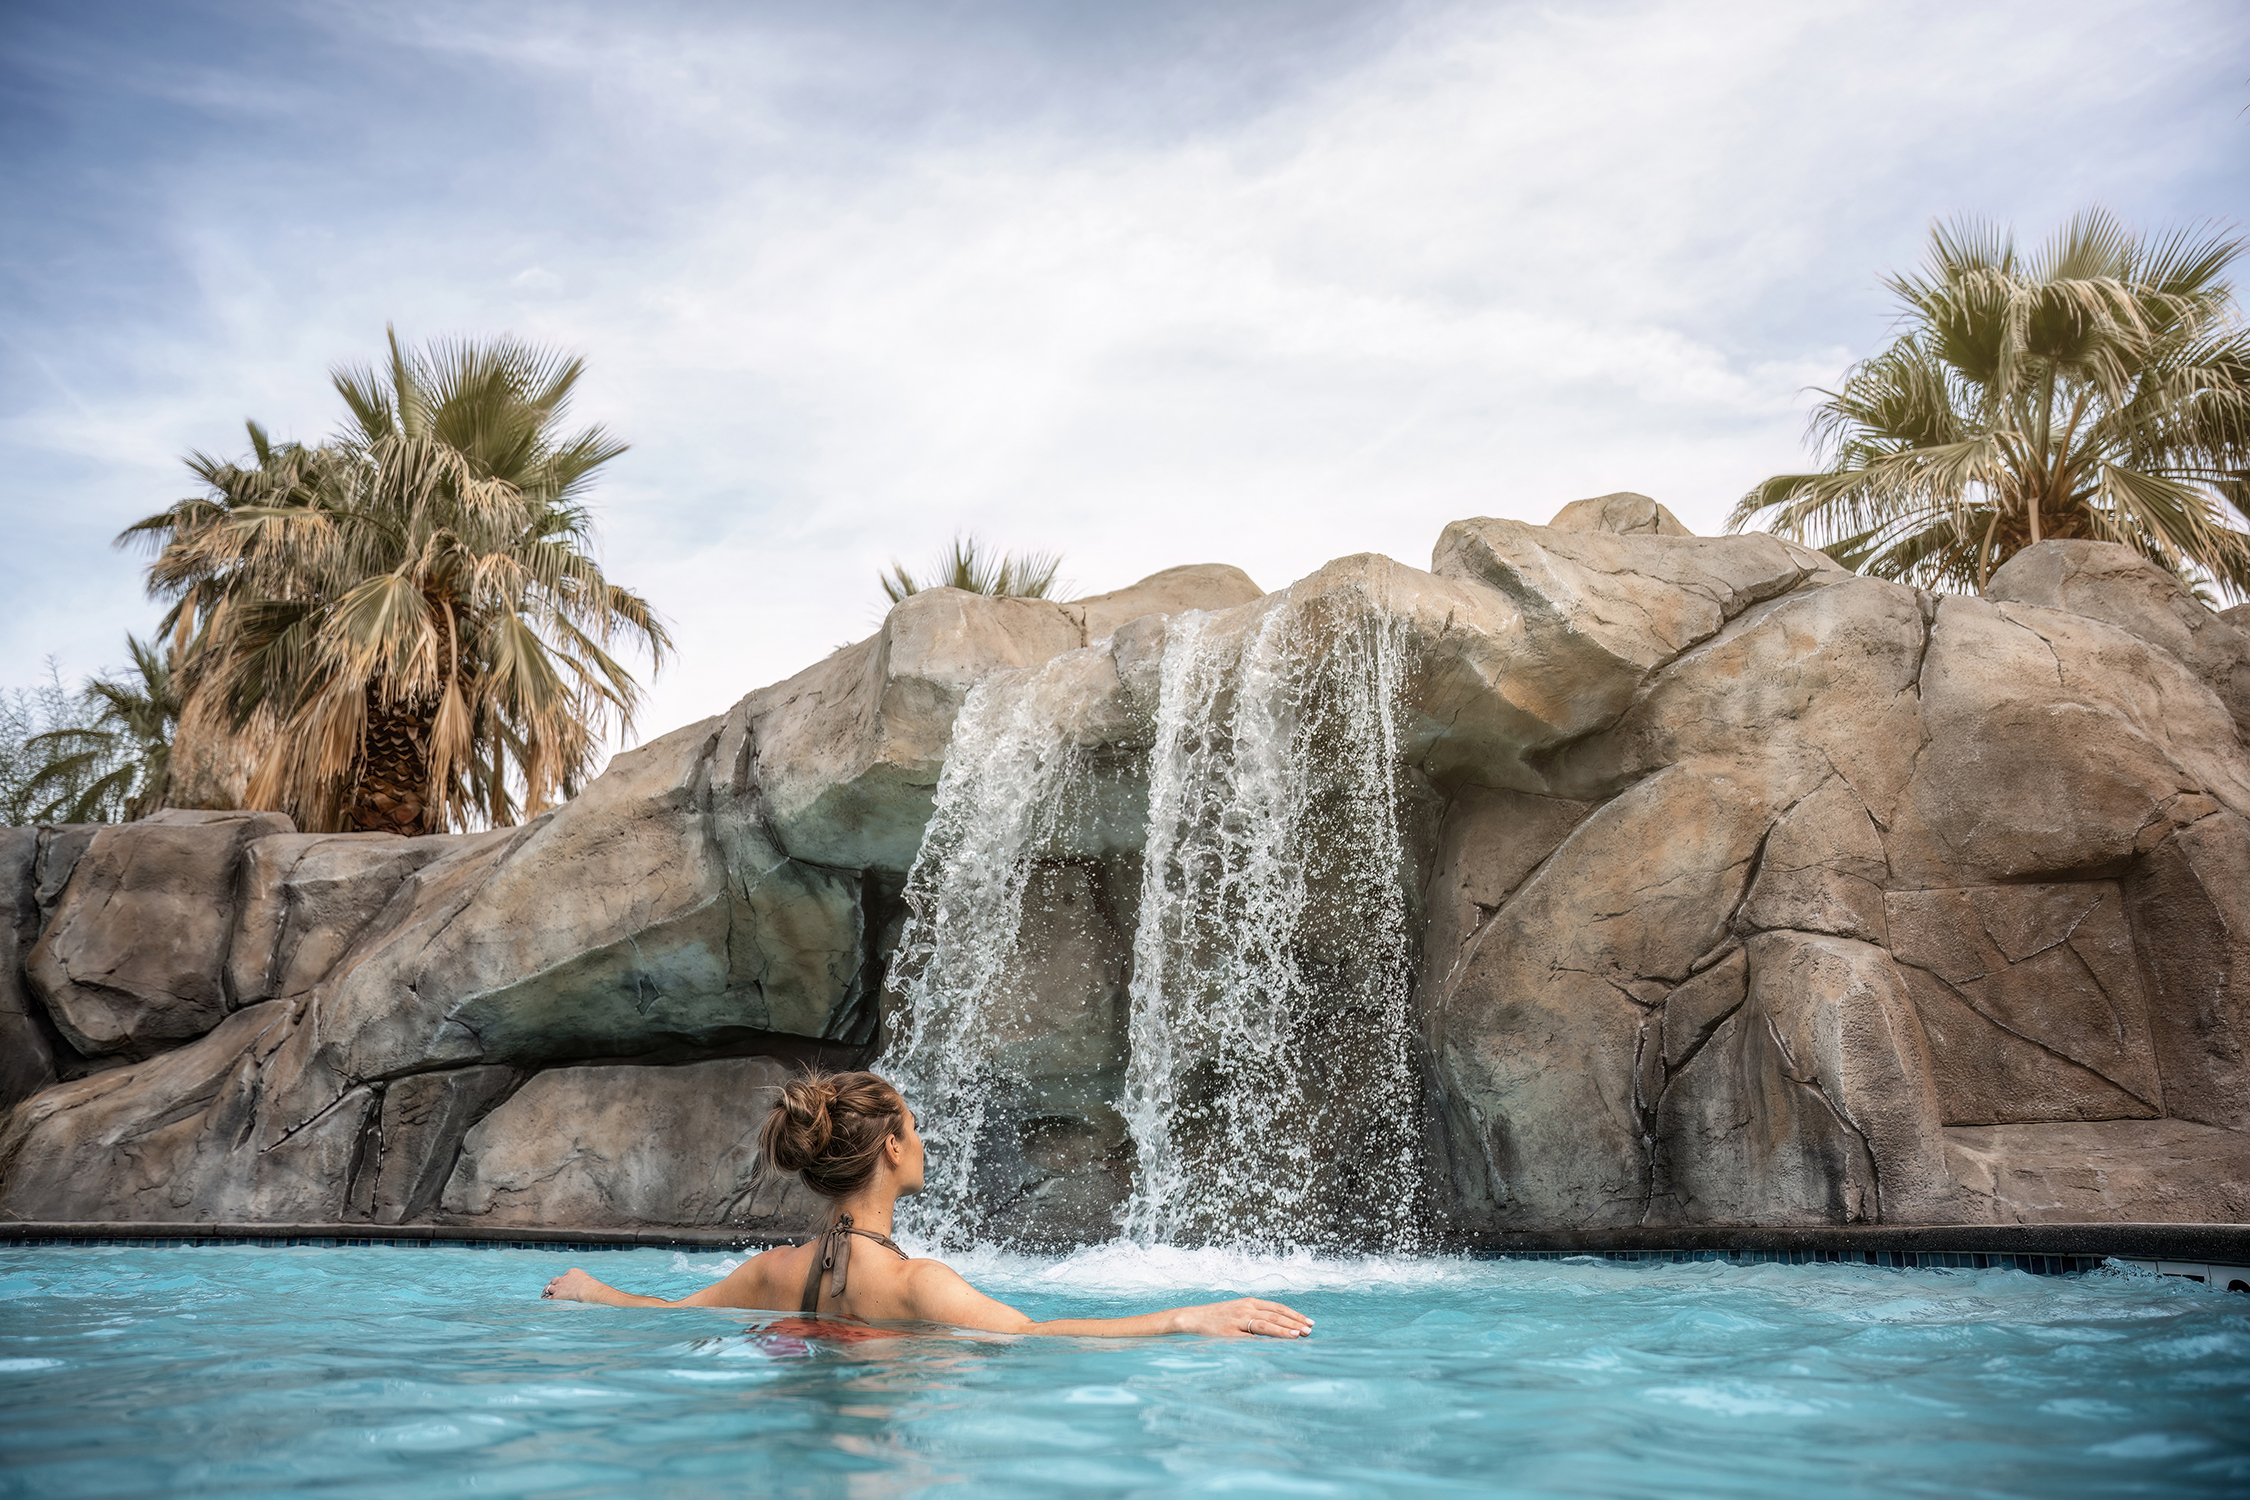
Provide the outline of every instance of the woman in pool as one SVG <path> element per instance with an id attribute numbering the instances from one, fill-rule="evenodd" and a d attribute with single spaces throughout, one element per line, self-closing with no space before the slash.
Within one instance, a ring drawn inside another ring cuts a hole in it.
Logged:
<path id="1" fill-rule="evenodd" d="M 574 1268 L 547 1284 L 543 1297 L 625 1307 L 726 1307 L 822 1314 L 862 1320 L 929 1322 L 998 1333 L 1117 1337 L 1166 1335 L 1304 1337 L 1313 1321 L 1279 1303 L 1249 1298 L 1120 1318 L 1037 1321 L 981 1293 L 940 1261 L 909 1258 L 889 1237 L 896 1200 L 924 1186 L 924 1150 L 913 1114 L 898 1091 L 874 1073 L 809 1074 L 788 1084 L 761 1130 L 765 1160 L 836 1203 L 829 1230 L 804 1245 L 771 1249 L 751 1258 L 721 1280 L 676 1302 L 619 1291 Z M 868 1242 L 854 1255 L 854 1241 Z"/>

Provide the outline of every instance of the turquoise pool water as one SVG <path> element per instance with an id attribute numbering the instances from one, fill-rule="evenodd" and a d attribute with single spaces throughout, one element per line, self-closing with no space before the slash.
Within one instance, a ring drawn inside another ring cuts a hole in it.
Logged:
<path id="1" fill-rule="evenodd" d="M 1328 1261 L 1110 1247 L 1051 1262 L 991 1253 L 956 1261 L 979 1284 L 1037 1314 L 1104 1314 L 1245 1291 L 1283 1298 L 1317 1318 L 1318 1336 L 1303 1344 L 918 1338 L 836 1349 L 761 1334 L 748 1314 L 625 1312 L 537 1301 L 543 1280 L 573 1262 L 632 1288 L 680 1295 L 733 1264 L 721 1254 L 444 1249 L 16 1247 L 0 1251 L 0 1494 L 29 1496 L 328 1495 L 1521 1495 L 1534 1496 L 2242 1495 L 2250 1492 L 2250 1298 L 2132 1271 L 2047 1279 L 2009 1272 L 1591 1262 Z"/>

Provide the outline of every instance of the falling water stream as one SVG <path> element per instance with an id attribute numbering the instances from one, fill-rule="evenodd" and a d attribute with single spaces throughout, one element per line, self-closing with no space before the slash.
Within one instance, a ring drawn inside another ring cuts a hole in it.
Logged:
<path id="1" fill-rule="evenodd" d="M 1094 803 L 1092 758 L 1042 713 L 1032 673 L 1001 674 L 972 690 L 958 716 L 932 819 L 905 889 L 909 915 L 892 968 L 892 984 L 903 1002 L 885 1064 L 917 1106 L 929 1157 L 925 1193 L 905 1208 L 907 1225 L 931 1240 L 959 1246 L 987 1239 L 990 1198 L 976 1189 L 996 1105 L 1009 1084 L 996 1042 L 1002 1032 L 1023 1029 L 1040 998 L 1020 981 L 1026 902 L 1040 857 L 1058 846 Z"/>
<path id="2" fill-rule="evenodd" d="M 1074 743 L 1037 670 L 999 675 L 972 691 L 958 719 L 932 821 L 906 889 L 911 913 L 893 972 L 900 1019 L 885 1061 L 924 1113 L 932 1175 L 913 1228 L 954 1246 L 994 1237 L 993 1164 L 1009 1130 L 1010 1051 L 1048 1007 L 1082 1018 L 1086 1007 L 1027 986 L 1039 870 L 1056 860 L 1137 851 L 1137 891 L 1113 891 L 1112 909 L 1130 914 L 1130 966 L 1117 1085 L 1106 1103 L 1130 1133 L 1130 1191 L 1109 1217 L 1137 1242 L 1413 1250 L 1421 1201 L 1422 1107 L 1412 1049 L 1410 896 L 1396 711 L 1402 654 L 1385 611 L 1311 619 L 1283 596 L 1252 615 L 1184 613 L 1171 619 L 1151 721 L 1123 752 Z M 1103 867 L 1116 882 L 1130 866 L 1113 858 Z"/>

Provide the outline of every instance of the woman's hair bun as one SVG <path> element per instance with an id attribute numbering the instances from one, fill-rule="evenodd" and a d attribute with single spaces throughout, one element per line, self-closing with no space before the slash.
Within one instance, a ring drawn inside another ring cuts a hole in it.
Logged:
<path id="1" fill-rule="evenodd" d="M 847 1197 L 870 1181 L 885 1142 L 901 1132 L 905 1103 L 895 1088 L 872 1072 L 828 1073 L 810 1069 L 784 1086 L 761 1131 L 761 1147 L 768 1163 L 780 1171 L 796 1174 L 816 1191 L 833 1198 Z"/>

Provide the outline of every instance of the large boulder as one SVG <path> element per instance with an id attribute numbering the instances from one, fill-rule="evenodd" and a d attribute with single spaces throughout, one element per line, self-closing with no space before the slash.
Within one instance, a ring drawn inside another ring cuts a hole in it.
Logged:
<path id="1" fill-rule="evenodd" d="M 1913 787 L 1894 824 L 1893 860 L 1918 883 L 1932 886 L 2115 875 L 2167 832 L 2221 805 L 2250 813 L 2250 765 L 2230 714 L 2206 685 L 2168 652 L 2087 616 L 2029 605 L 1947 597 L 1939 602 L 1918 686 L 1926 745 L 1916 761 Z"/>
<path id="2" fill-rule="evenodd" d="M 1167 616 L 1190 610 L 1217 611 L 1258 600 L 1265 593 L 1244 571 L 1228 564 L 1195 564 L 1166 569 L 1125 588 L 1066 602 L 1062 611 L 1079 625 L 1082 645 L 1096 645 L 1111 638 L 1120 627 L 1140 619 Z"/>
<path id="3" fill-rule="evenodd" d="M 1724 623 L 1754 603 L 1790 592 L 1817 572 L 1837 570 L 1820 554 L 1770 537 L 1716 538 L 1595 531 L 1557 531 L 1508 520 L 1482 518 L 1449 524 L 1433 552 L 1432 572 L 1440 578 L 1475 581 L 1497 590 L 1542 626 L 1542 647 L 1585 659 L 1572 671 L 1613 676 L 1616 662 L 1630 671 L 1635 685 L 1647 670 L 1717 633 Z"/>
<path id="4" fill-rule="evenodd" d="M 992 598 L 951 589 L 928 589 L 894 606 L 878 634 L 746 699 L 757 776 L 776 843 L 793 857 L 836 868 L 879 867 L 902 874 L 911 863 L 927 823 L 955 715 L 970 689 L 997 669 L 1035 666 L 1083 644 L 1083 627 L 1058 604 L 1043 600 Z"/>
<path id="5" fill-rule="evenodd" d="M 365 1151 L 370 1109 L 380 1110 L 376 1090 L 358 1083 L 315 1114 L 274 1119 L 262 1088 L 276 1052 L 301 1027 L 309 1001 L 301 1000 L 249 1007 L 228 1016 L 207 1035 L 177 1049 L 53 1085 L 17 1106 L 0 1129 L 0 1215 L 13 1219 L 56 1220 L 336 1222 L 343 1219 L 358 1176 L 372 1160 Z"/>
<path id="6" fill-rule="evenodd" d="M 236 922 L 227 953 L 226 986 L 230 1008 L 308 992 L 340 966 L 413 872 L 457 847 L 457 840 L 444 836 L 407 839 L 387 834 L 289 834 L 260 837 L 246 845 L 237 890 Z"/>
<path id="7" fill-rule="evenodd" d="M 2171 654 L 2211 688 L 2245 732 L 2250 732 L 2250 631 L 2198 601 L 2176 577 L 2128 547 L 2103 541 L 2046 541 L 2020 551 L 1994 572 L 1984 593 L 1989 600 L 2018 602 L 2074 613 L 2103 621 Z"/>
<path id="8" fill-rule="evenodd" d="M 275 813 L 164 811 L 142 821 L 100 830 L 77 861 L 39 940 L 25 962 L 25 972 L 66 1040 L 85 1056 L 144 1057 L 210 1031 L 229 1013 L 225 976 L 234 920 L 234 896 L 245 848 L 255 839 L 294 831 L 289 819 Z"/>
<path id="9" fill-rule="evenodd" d="M 1594 531 L 1628 535 L 1690 536 L 1691 532 L 1664 506 L 1647 496 L 1627 491 L 1569 503 L 1552 518 L 1547 527 L 1555 531 Z"/>
<path id="10" fill-rule="evenodd" d="M 954 720 L 970 689 L 999 671 L 1037 667 L 1064 653 L 1110 637 L 1131 621 L 1193 609 L 1218 611 L 1258 597 L 1256 586 L 1238 568 L 1201 564 L 1162 572 L 1125 589 L 1068 604 L 1039 599 L 995 598 L 943 587 L 914 593 L 891 610 L 878 634 L 744 700 L 766 815 L 776 847 L 812 864 L 903 873 L 911 865 L 929 819 Z"/>

